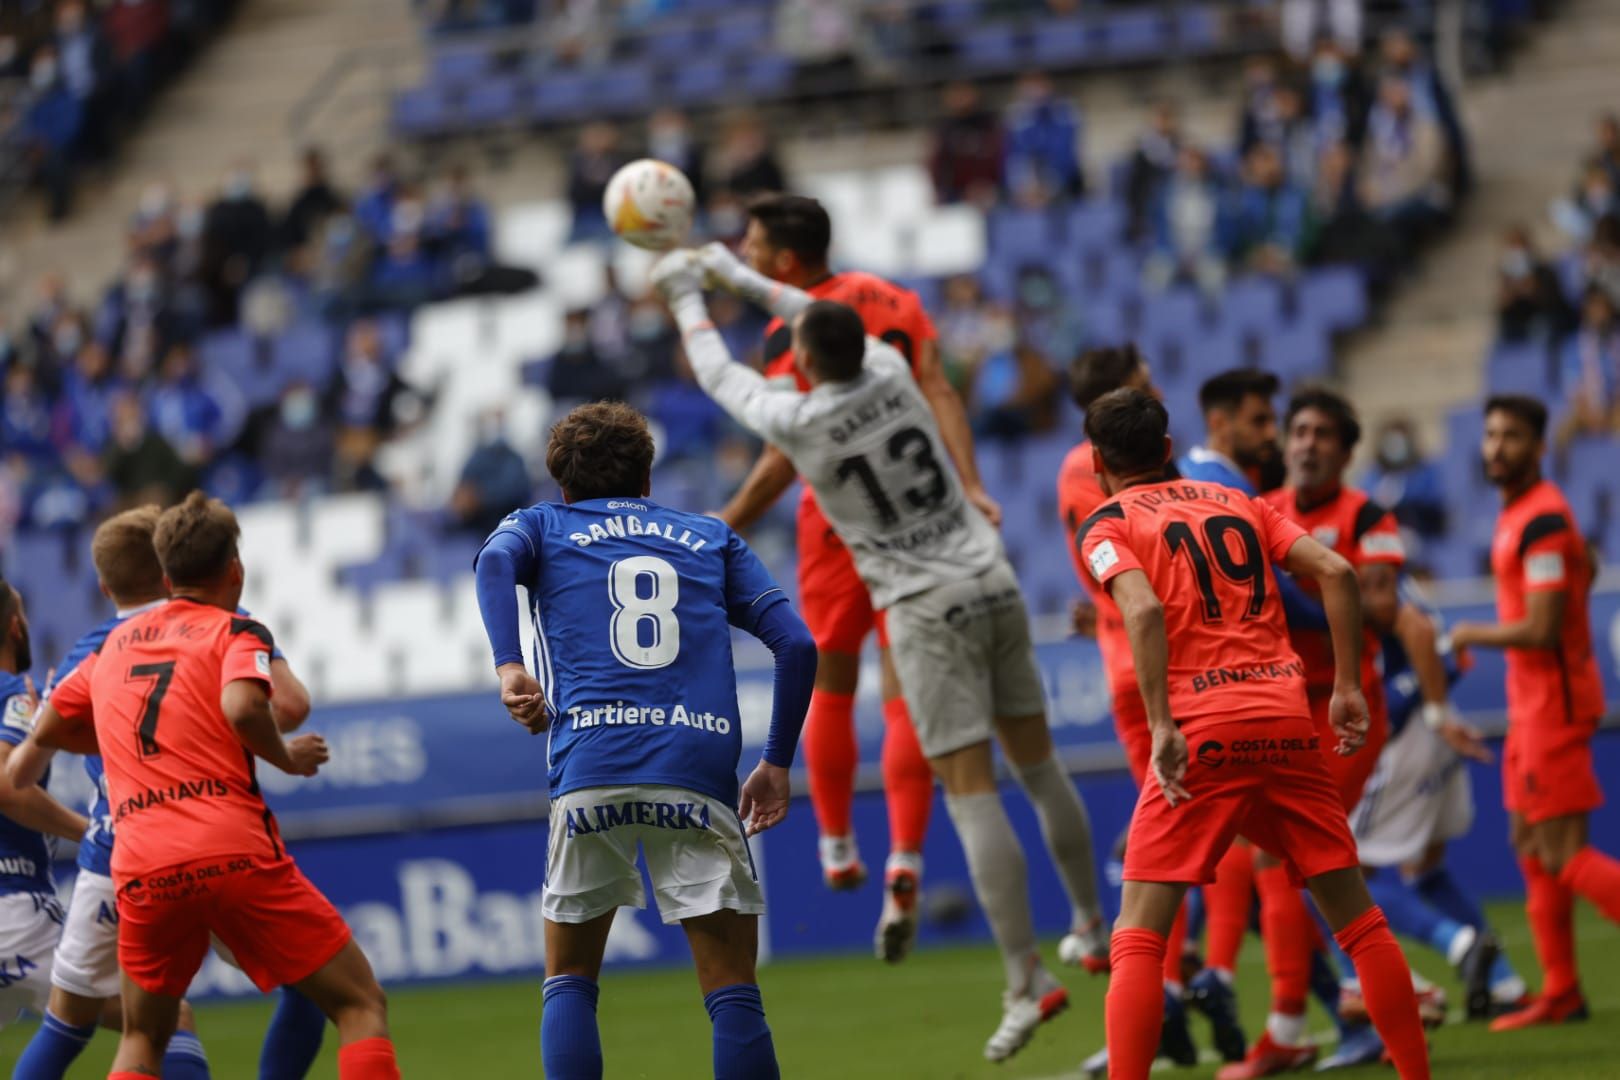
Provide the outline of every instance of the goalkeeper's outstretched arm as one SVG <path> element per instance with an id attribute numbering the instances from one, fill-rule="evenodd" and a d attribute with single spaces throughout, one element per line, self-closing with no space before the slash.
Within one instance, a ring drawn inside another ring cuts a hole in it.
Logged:
<path id="1" fill-rule="evenodd" d="M 761 307 L 789 323 L 815 299 L 802 289 L 769 278 L 744 264 L 723 243 L 713 242 L 696 251 L 697 262 L 711 282 Z"/>

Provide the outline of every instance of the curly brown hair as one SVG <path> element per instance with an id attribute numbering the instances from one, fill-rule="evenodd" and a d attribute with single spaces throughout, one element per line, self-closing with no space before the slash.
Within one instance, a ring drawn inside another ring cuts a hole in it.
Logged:
<path id="1" fill-rule="evenodd" d="M 578 406 L 552 428 L 546 458 L 547 468 L 570 502 L 602 498 L 640 498 L 646 493 L 654 452 L 653 440 L 644 417 L 630 406 L 617 402 L 603 402 Z"/>
<path id="2" fill-rule="evenodd" d="M 202 491 L 194 490 L 179 504 L 163 512 L 156 525 L 153 543 L 165 575 L 174 587 L 210 585 L 221 577 L 237 554 L 240 528 L 233 512 L 220 500 L 207 497 Z"/>
<path id="3" fill-rule="evenodd" d="M 164 572 L 154 548 L 154 536 L 162 511 L 155 503 L 128 510 L 107 519 L 96 529 L 92 539 L 92 559 L 99 579 L 115 603 L 121 606 L 152 600 L 165 595 Z"/>

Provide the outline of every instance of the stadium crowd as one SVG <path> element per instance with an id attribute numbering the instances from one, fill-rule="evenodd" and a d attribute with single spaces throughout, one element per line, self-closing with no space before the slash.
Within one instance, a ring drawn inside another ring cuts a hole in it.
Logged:
<path id="1" fill-rule="evenodd" d="M 70 214 L 77 175 L 87 166 L 107 161 L 147 110 L 154 96 L 189 62 L 203 42 L 229 17 L 238 0 L 193 0 L 184 4 L 163 0 L 134 0 L 93 6 L 82 0 L 60 0 L 0 6 L 0 175 L 19 167 L 47 196 L 51 218 L 59 220 Z"/>

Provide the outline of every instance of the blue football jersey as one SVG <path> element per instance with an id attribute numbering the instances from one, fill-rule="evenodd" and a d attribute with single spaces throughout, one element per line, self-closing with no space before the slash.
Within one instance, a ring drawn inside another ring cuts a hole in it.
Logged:
<path id="1" fill-rule="evenodd" d="M 0 894 L 23 892 L 54 892 L 50 869 L 51 849 L 45 835 L 26 828 L 4 815 L 0 815 Z M 18 674 L 0 671 L 0 741 L 15 747 L 24 741 L 33 728 L 33 709 L 24 678 Z"/>
<path id="2" fill-rule="evenodd" d="M 1256 488 L 1246 475 L 1227 458 L 1204 447 L 1194 447 L 1186 454 L 1176 460 L 1177 470 L 1182 478 L 1219 484 L 1236 488 L 1251 496 L 1258 494 Z"/>
<path id="3" fill-rule="evenodd" d="M 535 631 L 534 669 L 549 707 L 548 782 L 553 798 L 580 788 L 640 784 L 682 787 L 735 803 L 741 734 L 729 627 L 752 630 L 762 612 L 787 598 L 745 542 L 719 519 L 669 509 L 647 500 L 601 499 L 570 504 L 546 503 L 513 513 L 495 531 L 521 535 L 538 567 L 534 580 L 526 584 Z"/>

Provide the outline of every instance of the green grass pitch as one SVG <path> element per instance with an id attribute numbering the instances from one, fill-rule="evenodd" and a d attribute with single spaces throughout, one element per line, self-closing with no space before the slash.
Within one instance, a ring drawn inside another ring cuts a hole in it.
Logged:
<path id="1" fill-rule="evenodd" d="M 1077 1064 L 1102 1044 L 1104 981 L 1064 968 L 1072 1008 L 1041 1029 L 1030 1046 L 1005 1066 L 990 1066 L 979 1057 L 983 1041 L 999 1020 L 999 966 L 989 948 L 923 950 L 895 969 L 860 955 L 778 962 L 764 969 L 761 982 L 785 1077 L 840 1080 L 989 1078 L 1054 1080 L 1078 1076 Z M 406 1078 L 499 1080 L 540 1076 L 537 1034 L 540 999 L 537 979 L 407 990 L 391 994 L 391 1018 Z M 1594 1018 L 1589 1023 L 1494 1036 L 1479 1025 L 1451 1024 L 1433 1036 L 1435 1077 L 1588 1080 L 1620 1076 L 1620 1041 L 1615 1034 L 1620 1008 L 1620 931 L 1583 907 L 1579 914 L 1580 961 Z M 708 1023 L 689 970 L 608 974 L 600 1002 L 607 1077 L 679 1080 L 709 1076 Z M 270 1007 L 267 1001 L 200 1007 L 199 1026 L 217 1078 L 251 1080 Z M 1250 1032 L 1259 1031 L 1266 1003 L 1261 945 L 1252 937 L 1245 947 L 1239 979 Z M 1521 910 L 1505 903 L 1491 911 L 1513 958 L 1534 986 L 1539 980 Z M 104 1077 L 117 1039 L 103 1032 L 69 1075 L 76 1078 Z M 34 1025 L 25 1023 L 0 1034 L 0 1076 L 6 1076 Z M 1456 990 L 1433 953 L 1415 948 L 1409 951 L 1419 969 Z M 331 1033 L 312 1078 L 336 1080 L 335 1049 Z M 1213 1076 L 1212 1065 L 1165 1074 L 1193 1079 Z M 1393 1076 L 1387 1068 L 1347 1071 L 1346 1077 Z M 1207 1028 L 1194 1026 L 1201 1043 L 1207 1043 Z M 1326 1029 L 1326 1018 L 1317 1013 L 1314 1026 Z"/>

